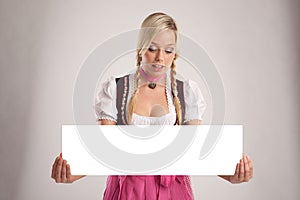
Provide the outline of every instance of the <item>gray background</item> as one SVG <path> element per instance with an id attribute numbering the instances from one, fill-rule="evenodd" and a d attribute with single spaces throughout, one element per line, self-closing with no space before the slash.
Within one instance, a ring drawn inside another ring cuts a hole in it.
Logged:
<path id="1" fill-rule="evenodd" d="M 61 124 L 73 124 L 72 101 L 73 85 L 82 62 L 97 45 L 116 34 L 139 27 L 145 16 L 154 11 L 163 11 L 174 17 L 180 26 L 182 33 L 189 36 L 204 47 L 216 65 L 222 77 L 226 91 L 226 115 L 225 124 L 244 124 L 244 151 L 251 156 L 255 168 L 253 180 L 246 184 L 232 185 L 215 176 L 192 177 L 195 199 L 300 199 L 300 158 L 299 154 L 300 84 L 299 74 L 300 32 L 300 2 L 296 0 L 268 0 L 188 1 L 105 1 L 43 1 L 32 0 L 22 1 L 1 1 L 0 3 L 0 58 L 1 65 L 0 72 L 0 121 L 1 131 L 0 152 L 1 160 L 0 199 L 61 199 L 65 198 L 80 199 L 101 199 L 106 177 L 91 176 L 69 185 L 56 184 L 50 178 L 50 171 L 53 160 L 59 153 L 61 148 Z"/>

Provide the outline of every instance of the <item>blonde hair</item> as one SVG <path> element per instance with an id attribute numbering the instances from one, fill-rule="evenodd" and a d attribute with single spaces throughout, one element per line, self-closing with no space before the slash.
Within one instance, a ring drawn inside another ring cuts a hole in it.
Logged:
<path id="1" fill-rule="evenodd" d="M 176 67 L 175 60 L 178 54 L 178 41 L 179 33 L 177 25 L 174 19 L 164 13 L 158 12 L 148 15 L 144 20 L 141 26 L 141 30 L 140 30 L 138 39 L 136 55 L 136 63 L 137 69 L 135 75 L 135 79 L 134 92 L 129 102 L 128 111 L 128 123 L 131 124 L 133 111 L 136 103 L 137 95 L 139 90 L 138 85 L 140 77 L 140 68 L 142 59 L 142 55 L 144 55 L 153 39 L 160 33 L 168 29 L 174 31 L 176 44 L 176 54 L 172 64 L 170 74 L 171 80 L 171 84 L 173 96 L 173 100 L 176 112 L 177 118 L 177 124 L 181 124 L 182 117 L 181 110 L 180 102 L 178 96 L 176 77 Z"/>

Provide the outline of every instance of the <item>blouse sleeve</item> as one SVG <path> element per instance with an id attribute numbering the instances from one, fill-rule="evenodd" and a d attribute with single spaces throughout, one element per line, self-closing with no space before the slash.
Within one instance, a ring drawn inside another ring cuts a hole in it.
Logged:
<path id="1" fill-rule="evenodd" d="M 184 88 L 185 106 L 185 110 L 184 123 L 186 123 L 188 121 L 198 119 L 198 120 L 202 120 L 202 117 L 204 113 L 206 107 L 206 103 L 204 99 L 200 89 L 196 82 L 189 80 L 184 82 Z"/>
<path id="2" fill-rule="evenodd" d="M 104 82 L 101 86 L 100 90 L 96 96 L 95 101 L 95 112 L 97 120 L 105 119 L 106 120 L 111 120 L 116 122 L 117 120 L 117 111 L 118 113 L 116 106 L 116 84 L 115 79 L 116 78 L 112 77 L 111 78 Z"/>

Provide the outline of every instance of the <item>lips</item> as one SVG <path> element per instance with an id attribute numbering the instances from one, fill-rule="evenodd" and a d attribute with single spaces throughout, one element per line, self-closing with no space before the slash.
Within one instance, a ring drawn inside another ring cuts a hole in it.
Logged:
<path id="1" fill-rule="evenodd" d="M 157 69 L 161 69 L 165 67 L 164 66 L 159 64 L 152 64 L 152 67 Z"/>

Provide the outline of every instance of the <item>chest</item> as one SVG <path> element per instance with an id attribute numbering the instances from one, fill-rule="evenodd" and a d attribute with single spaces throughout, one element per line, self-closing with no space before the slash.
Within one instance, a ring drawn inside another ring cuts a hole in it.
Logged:
<path id="1" fill-rule="evenodd" d="M 149 87 L 145 86 L 140 88 L 137 94 L 137 96 L 136 103 L 134 109 L 134 113 L 144 116 L 153 116 L 158 117 L 166 114 L 169 113 L 168 102 L 165 87 L 161 86 L 158 86 L 154 89 L 150 89 Z"/>

